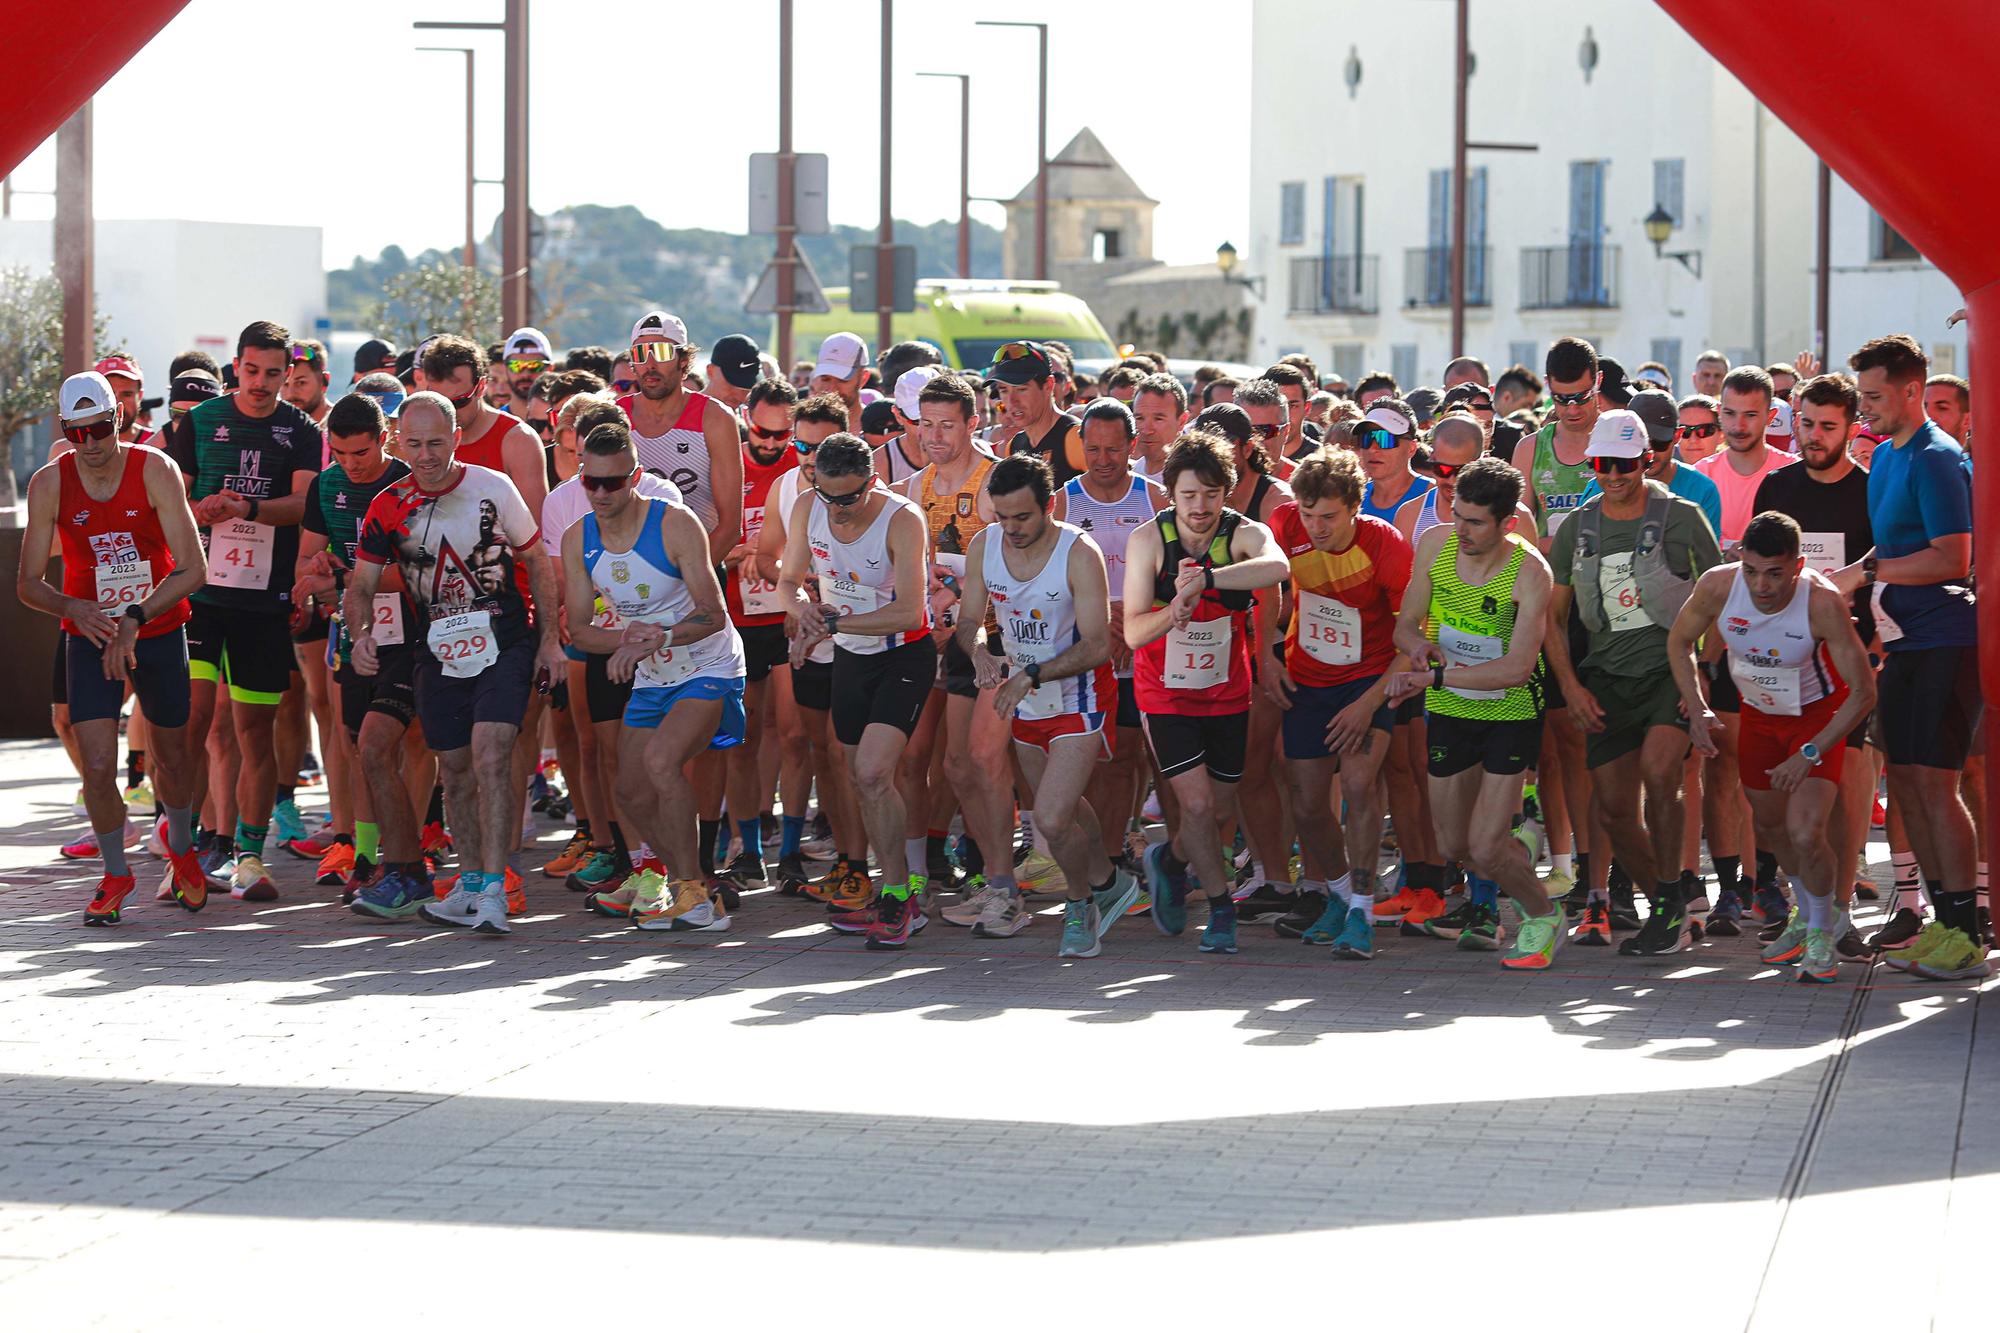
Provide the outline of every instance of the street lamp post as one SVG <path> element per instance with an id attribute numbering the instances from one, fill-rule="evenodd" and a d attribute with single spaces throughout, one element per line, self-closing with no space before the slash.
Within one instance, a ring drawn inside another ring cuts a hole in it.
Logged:
<path id="1" fill-rule="evenodd" d="M 1036 195 L 1036 279 L 1048 279 L 1048 153 L 1047 149 L 1048 55 L 1048 27 L 1047 23 L 979 20 L 977 26 L 1032 28 L 1037 31 L 1039 67 L 1038 90 L 1038 123 Z"/>
<path id="2" fill-rule="evenodd" d="M 958 80 L 960 88 L 961 132 L 960 210 L 957 263 L 959 278 L 970 278 L 971 240 L 969 205 L 969 75 L 955 73 L 919 72 L 918 76 Z"/>
<path id="3" fill-rule="evenodd" d="M 891 344 L 895 301 L 892 194 L 891 181 L 892 142 L 893 0 L 881 0 L 881 75 L 880 214 L 876 267 L 877 315 L 877 356 Z"/>
<path id="4" fill-rule="evenodd" d="M 475 188 L 477 184 L 475 157 L 476 104 L 475 97 L 474 48 L 465 47 L 421 46 L 417 50 L 426 52 L 459 53 L 464 56 L 466 112 L 464 193 L 464 266 L 469 269 L 477 268 L 475 202 Z"/>

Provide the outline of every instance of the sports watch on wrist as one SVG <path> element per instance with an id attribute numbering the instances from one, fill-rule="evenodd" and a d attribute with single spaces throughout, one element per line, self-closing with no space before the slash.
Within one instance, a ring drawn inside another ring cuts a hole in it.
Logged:
<path id="1" fill-rule="evenodd" d="M 1041 683 L 1041 663 L 1037 661 L 1029 661 L 1022 666 L 1023 673 L 1030 681 L 1033 686 L 1038 687 Z"/>
<path id="2" fill-rule="evenodd" d="M 142 604 L 135 602 L 127 606 L 123 614 L 127 618 L 136 622 L 139 626 L 143 627 L 148 618 Z"/>
<path id="3" fill-rule="evenodd" d="M 1823 756 L 1819 748 L 1811 741 L 1807 741 L 1800 748 L 1800 753 L 1813 767 L 1818 767 L 1822 764 Z"/>

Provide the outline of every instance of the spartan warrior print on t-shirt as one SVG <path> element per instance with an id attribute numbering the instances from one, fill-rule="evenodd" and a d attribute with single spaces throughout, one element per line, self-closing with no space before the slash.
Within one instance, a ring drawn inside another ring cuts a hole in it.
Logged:
<path id="1" fill-rule="evenodd" d="M 402 570 L 408 598 L 421 628 L 449 618 L 486 617 L 498 650 L 508 648 L 529 634 L 529 576 L 519 554 L 535 541 L 539 531 L 517 489 L 503 473 L 468 465 L 452 485 L 436 493 L 424 491 L 412 475 L 382 491 L 371 504 L 361 530 L 359 559 L 379 564 L 395 563 Z"/>

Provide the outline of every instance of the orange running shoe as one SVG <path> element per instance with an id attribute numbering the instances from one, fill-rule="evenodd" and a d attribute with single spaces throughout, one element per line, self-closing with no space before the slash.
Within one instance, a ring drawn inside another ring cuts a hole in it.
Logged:
<path id="1" fill-rule="evenodd" d="M 115 924 L 120 920 L 123 901 L 135 888 L 135 878 L 129 874 L 122 876 L 103 875 L 94 897 L 84 910 L 84 921 L 87 926 L 106 926 Z"/>
<path id="2" fill-rule="evenodd" d="M 542 872 L 545 876 L 553 878 L 565 878 L 571 873 L 581 868 L 591 857 L 595 848 L 590 838 L 580 830 L 575 832 L 557 856 L 543 867 Z"/>
<path id="3" fill-rule="evenodd" d="M 525 895 L 525 886 L 523 878 L 510 866 L 504 871 L 504 892 L 507 914 L 511 916 L 524 914 L 528 910 Z"/>
<path id="4" fill-rule="evenodd" d="M 1373 908 L 1373 918 L 1376 923 L 1401 922 L 1412 909 L 1419 906 L 1422 891 L 1405 887 L 1400 889 L 1391 897 L 1375 904 Z"/>
<path id="5" fill-rule="evenodd" d="M 342 884 L 354 872 L 355 850 L 351 843 L 335 842 L 319 860 L 316 872 L 316 883 L 321 886 L 336 886 Z"/>
<path id="6" fill-rule="evenodd" d="M 1443 896 L 1431 889 L 1421 889 L 1414 896 L 1414 902 L 1402 917 L 1403 924 L 1420 926 L 1425 922 L 1446 914 L 1447 906 Z"/>
<path id="7" fill-rule="evenodd" d="M 832 893 L 824 900 L 828 911 L 837 914 L 845 914 L 864 911 L 874 902 L 875 889 L 868 875 L 850 864 L 846 874 L 840 878 Z"/>
<path id="8" fill-rule="evenodd" d="M 167 895 L 189 912 L 199 912 L 205 906 L 209 888 L 206 876 L 201 868 L 198 854 L 192 848 L 182 853 L 167 852 L 169 869 L 162 886 Z"/>

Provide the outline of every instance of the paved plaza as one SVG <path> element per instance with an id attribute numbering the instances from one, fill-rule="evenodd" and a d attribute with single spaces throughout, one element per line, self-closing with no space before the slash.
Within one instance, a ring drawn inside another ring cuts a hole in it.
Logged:
<path id="1" fill-rule="evenodd" d="M 1971 1329 L 1990 1320 L 1983 1261 L 2000 1231 L 2000 1033 L 1994 988 L 1917 983 L 1887 969 L 1845 966 L 1837 986 L 1800 987 L 1757 961 L 1754 934 L 1648 962 L 1575 948 L 1543 977 L 1504 974 L 1494 958 L 1384 932 L 1375 961 L 1355 964 L 1248 927 L 1239 957 L 1208 958 L 1135 917 L 1112 931 L 1098 960 L 1058 962 L 1059 916 L 1000 942 L 934 923 L 906 953 L 870 953 L 829 931 L 816 904 L 749 897 L 728 936 L 648 936 L 581 913 L 578 896 L 538 876 L 510 938 L 362 921 L 282 852 L 272 862 L 285 896 L 262 907 L 218 897 L 197 917 L 149 899 L 158 861 L 137 857 L 142 887 L 116 929 L 81 926 L 95 864 L 55 864 L 76 783 L 53 744 L 4 743 L 0 765 L 0 1329 L 587 1328 L 615 1318 L 727 1320 L 729 1328 L 884 1327 L 1335 1327 L 1356 1316 L 1416 1329 L 1465 1320 L 1538 1328 Z"/>

